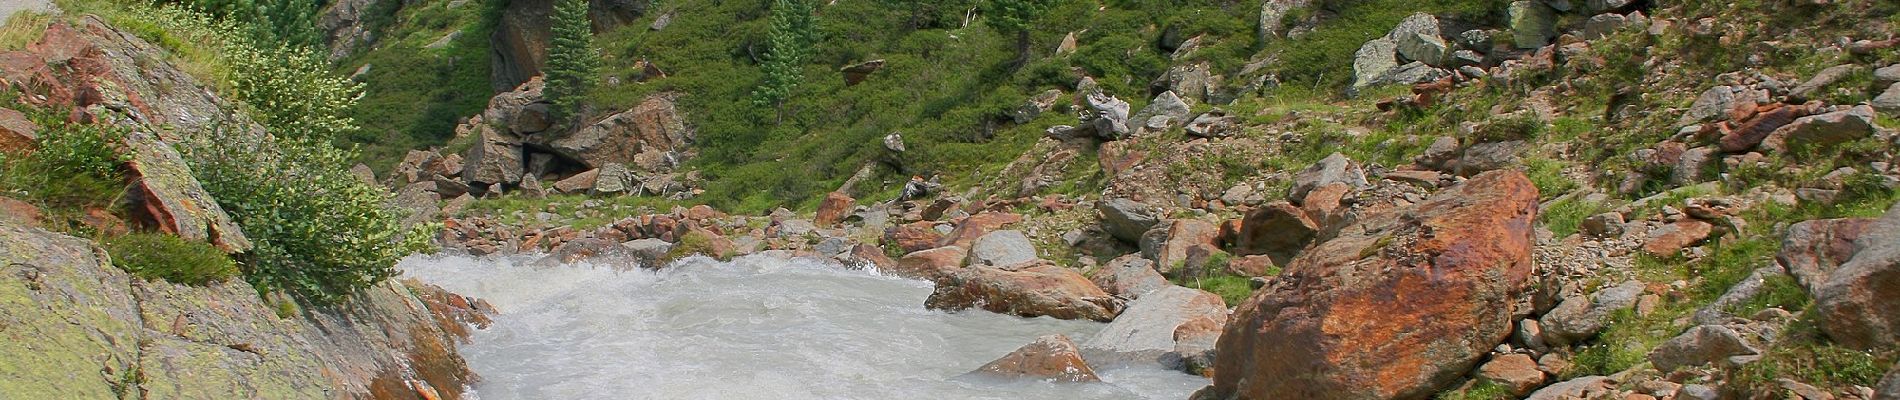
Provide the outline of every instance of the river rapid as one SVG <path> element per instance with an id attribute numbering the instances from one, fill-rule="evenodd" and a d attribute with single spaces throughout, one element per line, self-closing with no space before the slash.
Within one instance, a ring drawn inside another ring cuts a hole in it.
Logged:
<path id="1" fill-rule="evenodd" d="M 949 313 L 922 308 L 932 284 L 807 260 L 749 256 L 726 263 L 696 256 L 659 271 L 588 265 L 532 266 L 533 257 L 412 256 L 398 264 L 404 275 L 490 302 L 500 311 L 490 328 L 478 331 L 459 349 L 480 378 L 470 396 L 482 400 L 537 399 L 1182 399 L 1208 383 L 1207 379 L 1150 365 L 1096 365 L 1102 383 L 1073 384 L 1038 381 L 1002 381 L 965 374 L 1045 334 L 1062 333 L 1081 343 L 1106 325 L 1094 322 L 1015 317 L 979 311 Z"/>

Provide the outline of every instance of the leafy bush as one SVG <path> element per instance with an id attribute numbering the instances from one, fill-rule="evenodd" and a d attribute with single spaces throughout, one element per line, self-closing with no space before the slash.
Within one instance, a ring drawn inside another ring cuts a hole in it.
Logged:
<path id="1" fill-rule="evenodd" d="M 120 169 L 125 159 L 119 152 L 118 144 L 125 134 L 120 127 L 73 124 L 51 115 L 31 112 L 31 116 L 42 128 L 35 143 L 39 150 L 26 155 L 8 155 L 0 152 L 0 189 L 4 195 L 37 204 L 46 215 L 48 228 L 83 235 L 91 235 L 88 227 L 78 222 L 86 209 L 91 207 L 112 208 L 124 191 Z"/>
<path id="2" fill-rule="evenodd" d="M 200 182 L 237 221 L 256 247 L 240 259 L 248 279 L 263 291 L 283 290 L 319 303 L 334 303 L 395 274 L 393 264 L 398 258 L 427 247 L 430 225 L 403 230 L 403 213 L 389 207 L 391 195 L 381 188 L 364 183 L 346 170 L 356 152 L 334 146 L 334 141 L 358 128 L 347 113 L 360 95 L 360 86 L 331 74 L 315 54 L 304 48 L 281 44 L 261 44 L 244 35 L 242 25 L 174 7 L 134 7 L 133 13 L 163 27 L 166 33 L 199 40 L 216 49 L 214 60 L 238 98 L 269 133 L 262 136 L 243 127 L 216 127 L 203 132 L 188 132 L 190 137 L 180 146 Z"/>
<path id="3" fill-rule="evenodd" d="M 134 233 L 107 239 L 103 243 L 115 266 L 135 275 L 147 279 L 161 279 L 178 284 L 199 285 L 225 281 L 238 273 L 235 263 L 220 250 L 204 242 L 186 240 L 174 235 L 162 233 Z"/>

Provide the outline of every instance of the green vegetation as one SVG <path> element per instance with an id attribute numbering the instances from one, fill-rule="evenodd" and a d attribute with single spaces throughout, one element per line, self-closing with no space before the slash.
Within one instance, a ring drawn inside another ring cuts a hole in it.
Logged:
<path id="1" fill-rule="evenodd" d="M 1017 53 L 1016 66 L 1025 65 L 1030 59 L 1030 30 L 1037 20 L 1049 11 L 1054 0 L 988 0 L 982 3 L 987 18 L 985 23 L 1005 36 L 1014 36 Z"/>
<path id="2" fill-rule="evenodd" d="M 601 60 L 592 40 L 593 35 L 588 13 L 589 2 L 585 0 L 561 0 L 556 3 L 553 18 L 553 36 L 547 49 L 545 97 L 553 104 L 552 113 L 556 121 L 567 121 L 569 117 L 581 114 L 585 94 L 596 85 Z"/>
<path id="3" fill-rule="evenodd" d="M 1224 272 L 1219 272 L 1206 277 L 1186 279 L 1176 278 L 1170 280 L 1177 285 L 1202 290 L 1219 295 L 1228 306 L 1236 306 L 1248 298 L 1253 292 L 1252 281 L 1247 277 L 1228 274 Z"/>
<path id="4" fill-rule="evenodd" d="M 1583 221 L 1591 216 L 1609 211 L 1603 204 L 1590 202 L 1577 196 L 1573 196 L 1556 200 L 1540 211 L 1538 216 L 1544 227 L 1550 230 L 1554 237 L 1562 238 L 1577 233 Z"/>
<path id="5" fill-rule="evenodd" d="M 776 0 L 773 4 L 766 48 L 761 66 L 765 79 L 753 92 L 753 101 L 759 105 L 772 107 L 775 112 L 775 121 L 783 121 L 785 101 L 791 97 L 803 78 L 803 66 L 812 51 L 812 44 L 817 41 L 812 1 L 807 0 Z"/>
<path id="6" fill-rule="evenodd" d="M 218 126 L 202 132 L 185 132 L 186 142 L 176 143 L 206 190 L 232 215 L 256 247 L 238 258 L 248 280 L 263 292 L 282 290 L 318 303 L 335 303 L 394 274 L 394 260 L 426 247 L 432 227 L 424 224 L 409 232 L 401 227 L 402 214 L 389 206 L 389 192 L 362 182 L 346 170 L 356 153 L 333 145 L 342 136 L 357 129 L 347 112 L 361 92 L 358 86 L 330 73 L 309 49 L 281 43 L 264 45 L 243 34 L 247 26 L 174 7 L 120 6 L 109 4 L 74 4 L 98 9 L 116 23 L 148 27 L 136 30 L 170 50 L 199 56 L 183 60 L 215 73 L 215 81 L 228 82 L 231 93 L 270 135 L 257 135 L 245 126 Z"/>
<path id="7" fill-rule="evenodd" d="M 203 242 L 185 240 L 175 235 L 163 233 L 134 233 L 107 239 L 103 243 L 115 266 L 145 279 L 161 279 L 175 283 L 191 285 L 202 285 L 224 281 L 238 274 L 236 264 L 218 248 Z"/>
<path id="8" fill-rule="evenodd" d="M 47 229 L 89 237 L 100 234 L 84 222 L 87 209 L 116 210 L 125 188 L 121 180 L 121 169 L 125 159 L 119 150 L 119 143 L 126 132 L 116 127 L 67 123 L 63 118 L 20 106 L 41 128 L 35 144 L 39 149 L 27 155 L 11 155 L 0 152 L 0 195 L 27 202 L 41 208 Z M 0 103 L 11 103 L 12 93 L 6 93 L 7 100 Z"/>
<path id="9" fill-rule="evenodd" d="M 1485 381 L 1476 381 L 1471 386 L 1456 390 L 1441 392 L 1435 399 L 1442 400 L 1505 400 L 1514 399 L 1508 388 L 1495 382 Z"/>

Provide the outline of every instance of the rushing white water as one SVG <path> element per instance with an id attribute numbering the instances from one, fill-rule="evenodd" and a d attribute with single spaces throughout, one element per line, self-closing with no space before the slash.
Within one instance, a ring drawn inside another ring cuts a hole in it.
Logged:
<path id="1" fill-rule="evenodd" d="M 536 399 L 1184 399 L 1208 380 L 1153 366 L 1097 366 L 1104 383 L 1084 384 L 997 380 L 964 375 L 1044 334 L 1063 333 L 1081 343 L 1104 326 L 1099 323 L 1008 316 L 979 311 L 950 313 L 922 308 L 930 283 L 832 267 L 821 263 L 755 256 L 724 263 L 696 257 L 659 272 L 587 266 L 531 267 L 527 258 L 475 258 L 459 256 L 414 256 L 399 264 L 405 275 L 490 302 L 500 311 L 491 328 L 476 332 L 460 350 L 481 379 L 472 392 L 481 400 Z"/>

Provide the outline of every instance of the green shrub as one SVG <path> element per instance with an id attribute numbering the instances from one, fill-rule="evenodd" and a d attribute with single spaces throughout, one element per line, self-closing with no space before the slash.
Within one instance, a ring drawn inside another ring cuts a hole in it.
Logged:
<path id="1" fill-rule="evenodd" d="M 106 125 L 85 125 L 70 123 L 61 118 L 22 107 L 42 128 L 35 142 L 38 150 L 28 155 L 8 155 L 0 152 L 0 191 L 2 195 L 33 203 L 42 209 L 49 229 L 87 236 L 93 235 L 88 226 L 80 222 L 85 209 L 93 207 L 116 209 L 118 201 L 125 191 L 121 169 L 125 160 L 119 151 L 119 144 L 125 134 L 122 128 Z"/>
<path id="2" fill-rule="evenodd" d="M 218 248 L 203 242 L 185 240 L 174 235 L 162 233 L 133 233 L 127 235 L 110 238 L 103 243 L 111 257 L 113 265 L 142 278 L 149 279 L 162 279 L 169 282 L 190 285 L 202 285 L 225 281 L 238 273 L 235 263 Z"/>
<path id="3" fill-rule="evenodd" d="M 1486 381 L 1480 381 L 1467 388 L 1457 390 L 1442 392 L 1435 398 L 1439 400 L 1505 400 L 1514 399 L 1508 388 L 1494 382 Z"/>

